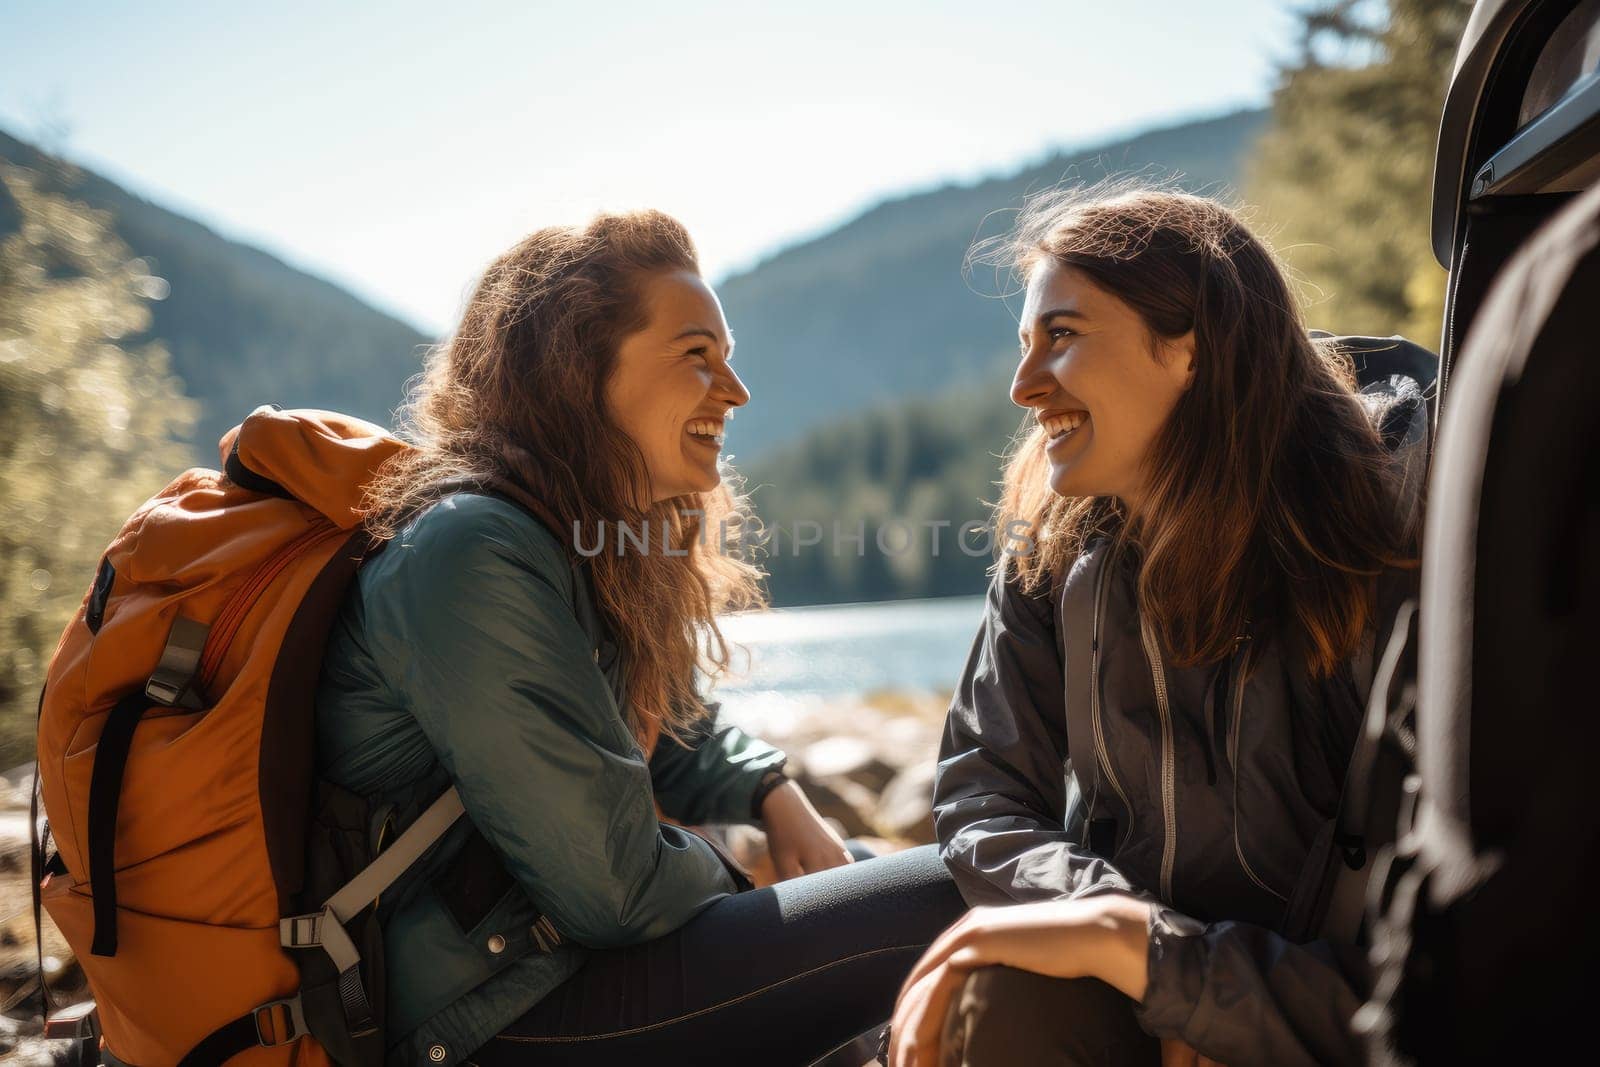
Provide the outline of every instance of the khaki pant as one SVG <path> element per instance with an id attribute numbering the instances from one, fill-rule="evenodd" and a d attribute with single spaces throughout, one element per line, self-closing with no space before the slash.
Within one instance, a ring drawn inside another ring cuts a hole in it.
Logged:
<path id="1" fill-rule="evenodd" d="M 941 1067 L 1046 1067 L 1160 1067 L 1162 1055 L 1160 1042 L 1143 1031 L 1135 1019 L 1133 1000 L 1098 979 L 1056 979 L 1006 967 L 990 967 L 975 971 L 950 1006 L 941 1043 Z"/>

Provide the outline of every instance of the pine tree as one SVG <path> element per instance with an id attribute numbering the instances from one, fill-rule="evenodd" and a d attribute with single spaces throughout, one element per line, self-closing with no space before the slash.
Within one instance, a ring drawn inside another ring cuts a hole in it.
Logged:
<path id="1" fill-rule="evenodd" d="M 1456 47 L 1472 5 L 1468 0 L 1391 0 L 1385 5 L 1362 0 L 1337 0 L 1310 8 L 1303 16 L 1300 55 L 1285 72 L 1273 101 L 1273 123 L 1261 141 L 1246 185 L 1247 198 L 1264 209 L 1267 233 L 1304 284 L 1308 323 L 1339 333 L 1401 333 L 1431 347 L 1439 341 L 1445 274 L 1433 259 L 1429 235 L 1432 168 L 1439 118 Z"/>

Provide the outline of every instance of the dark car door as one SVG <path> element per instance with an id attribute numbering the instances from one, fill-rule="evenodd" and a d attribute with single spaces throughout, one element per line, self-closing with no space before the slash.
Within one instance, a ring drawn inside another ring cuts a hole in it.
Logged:
<path id="1" fill-rule="evenodd" d="M 1451 270 L 1423 567 L 1416 675 L 1416 805 L 1376 902 L 1377 992 L 1362 1017 L 1376 1062 L 1565 1062 L 1586 1036 L 1600 932 L 1589 906 L 1600 875 L 1600 810 L 1591 797 L 1600 742 L 1600 708 L 1590 676 L 1600 647 L 1600 366 L 1594 337 L 1600 290 L 1600 0 L 1575 3 L 1480 2 L 1466 31 L 1441 127 L 1434 205 L 1434 250 Z"/>
<path id="2" fill-rule="evenodd" d="M 1441 397 L 1447 391 L 1457 352 L 1488 289 L 1518 247 L 1574 195 L 1594 184 L 1600 165 L 1600 0 L 1480 0 L 1473 11 L 1456 57 L 1455 71 L 1442 114 L 1435 170 L 1432 215 L 1433 247 L 1438 261 L 1451 272 L 1441 354 Z"/>

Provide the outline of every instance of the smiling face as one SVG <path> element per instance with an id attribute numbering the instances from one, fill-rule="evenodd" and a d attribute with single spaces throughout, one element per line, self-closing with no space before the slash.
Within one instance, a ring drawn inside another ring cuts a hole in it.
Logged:
<path id="1" fill-rule="evenodd" d="M 648 325 L 623 339 L 606 386 L 607 406 L 615 425 L 629 435 L 643 454 L 650 485 L 651 503 L 688 493 L 710 491 L 720 483 L 719 459 L 726 420 L 750 395 L 730 366 L 733 342 L 716 295 L 694 271 L 671 271 L 652 275 L 642 285 Z"/>
<path id="2" fill-rule="evenodd" d="M 1143 462 L 1154 440 L 1193 376 L 1193 334 L 1172 340 L 1154 340 L 1146 323 L 1133 308 L 1093 282 L 1085 272 L 1046 256 L 1030 273 L 1020 329 L 1021 357 L 1011 389 L 1012 402 L 1031 410 L 1044 430 L 1051 490 L 1062 496 L 1116 496 L 1135 512 L 1142 502 Z"/>

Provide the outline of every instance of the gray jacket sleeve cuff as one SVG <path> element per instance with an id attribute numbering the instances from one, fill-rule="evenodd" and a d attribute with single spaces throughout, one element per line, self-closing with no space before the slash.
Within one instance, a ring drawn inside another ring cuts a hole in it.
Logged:
<path id="1" fill-rule="evenodd" d="M 1206 925 L 1164 905 L 1150 908 L 1147 991 L 1137 1011 L 1140 1024 L 1155 1037 L 1183 1039 L 1204 987 L 1207 950 L 1202 938 Z"/>
<path id="2" fill-rule="evenodd" d="M 1206 924 L 1161 905 L 1152 909 L 1149 922 L 1148 979 L 1146 995 L 1136 1012 L 1141 1026 L 1155 1037 L 1180 1039 L 1207 1057 L 1229 1064 L 1317 1065 L 1360 1064 L 1365 1054 L 1349 1023 L 1362 1000 L 1364 955 L 1358 948 L 1321 942 L 1295 944 L 1263 926 L 1227 921 Z"/>

